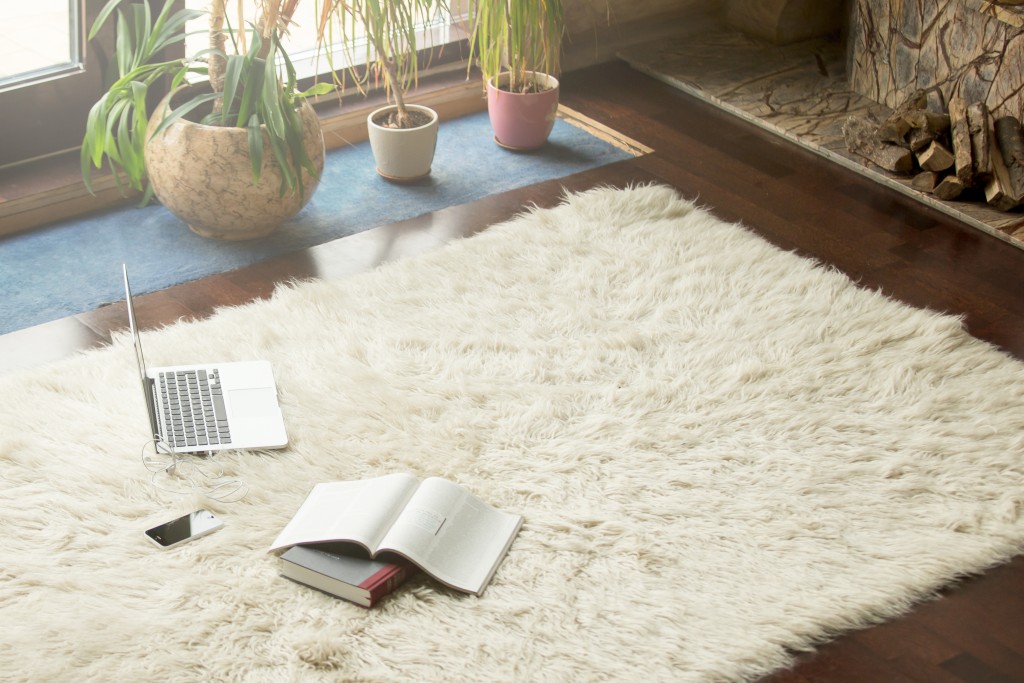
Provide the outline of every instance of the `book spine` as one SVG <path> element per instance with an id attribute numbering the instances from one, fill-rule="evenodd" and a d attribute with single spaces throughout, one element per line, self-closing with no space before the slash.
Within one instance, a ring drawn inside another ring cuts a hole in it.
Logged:
<path id="1" fill-rule="evenodd" d="M 409 575 L 408 569 L 402 565 L 395 565 L 393 571 L 389 571 L 386 576 L 380 577 L 374 585 L 368 587 L 369 595 L 369 605 L 371 607 L 384 597 L 393 592 L 405 582 Z"/>

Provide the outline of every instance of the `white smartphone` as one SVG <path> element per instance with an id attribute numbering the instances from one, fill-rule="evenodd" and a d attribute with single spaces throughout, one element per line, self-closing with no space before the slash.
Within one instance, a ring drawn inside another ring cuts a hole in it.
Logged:
<path id="1" fill-rule="evenodd" d="M 223 521 L 207 510 L 201 509 L 149 529 L 145 532 L 147 537 L 161 548 L 170 548 L 211 533 L 224 525 Z"/>

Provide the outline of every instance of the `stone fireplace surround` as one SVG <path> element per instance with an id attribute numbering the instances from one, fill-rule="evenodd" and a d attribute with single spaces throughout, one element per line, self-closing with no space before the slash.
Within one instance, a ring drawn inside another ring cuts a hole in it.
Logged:
<path id="1" fill-rule="evenodd" d="M 986 205 L 982 197 L 971 194 L 954 201 L 944 201 L 910 187 L 910 178 L 889 174 L 847 151 L 841 125 L 851 115 L 870 115 L 880 120 L 917 88 L 930 89 L 929 108 L 940 111 L 952 95 L 986 103 L 993 116 L 1010 115 L 1020 118 L 1024 109 L 1024 6 L 999 5 L 985 0 L 847 0 L 839 6 L 841 31 L 830 35 L 782 45 L 737 30 L 737 21 L 729 22 L 730 3 L 755 5 L 762 0 L 728 0 L 714 5 L 710 26 L 694 24 L 694 32 L 665 41 L 624 50 L 619 56 L 638 69 L 765 128 L 1017 246 L 1024 249 L 1024 209 L 1002 212 Z"/>

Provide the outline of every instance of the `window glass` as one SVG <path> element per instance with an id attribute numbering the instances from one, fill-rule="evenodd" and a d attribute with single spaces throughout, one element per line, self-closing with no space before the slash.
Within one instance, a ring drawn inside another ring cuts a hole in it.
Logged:
<path id="1" fill-rule="evenodd" d="M 330 66 L 322 50 L 317 50 L 317 24 L 322 2 L 300 2 L 283 43 L 300 77 L 308 77 L 329 72 Z M 419 17 L 422 24 L 420 47 L 440 45 L 459 38 L 446 22 L 447 18 L 439 15 Z M 331 48 L 334 68 L 343 68 L 351 63 L 361 64 L 367 52 L 361 38 L 363 33 L 358 26 L 353 30 L 350 21 L 346 24 L 354 44 L 345 50 L 340 44 Z M 186 55 L 193 55 L 208 47 L 208 17 L 205 16 L 190 23 L 188 27 L 189 36 L 186 40 Z M 257 0 L 242 0 L 241 4 L 246 22 L 254 22 L 258 16 Z M 228 2 L 228 19 L 234 31 L 238 28 L 238 2 Z M 187 8 L 208 11 L 211 4 L 209 0 L 186 0 Z M 342 38 L 335 33 L 334 37 L 338 42 Z"/>
<path id="2" fill-rule="evenodd" d="M 78 26 L 77 3 L 72 0 L 0 0 L 0 88 L 8 88 L 31 81 L 49 78 L 71 69 L 81 68 L 81 59 L 78 37 L 81 32 Z"/>
<path id="3" fill-rule="evenodd" d="M 0 121 L 4 122 L 0 135 L 0 168 L 75 150 L 81 141 L 89 108 L 102 92 L 102 54 L 112 54 L 114 29 L 105 30 L 91 44 L 84 43 L 85 25 L 95 17 L 106 0 L 0 0 Z"/>

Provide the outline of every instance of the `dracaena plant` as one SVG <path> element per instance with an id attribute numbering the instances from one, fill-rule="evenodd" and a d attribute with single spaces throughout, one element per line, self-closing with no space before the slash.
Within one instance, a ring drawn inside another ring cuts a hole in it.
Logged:
<path id="1" fill-rule="evenodd" d="M 325 42 L 336 38 L 349 52 L 350 63 L 366 63 L 369 67 L 363 72 L 350 71 L 360 90 L 372 80 L 383 80 L 388 97 L 394 101 L 397 111 L 395 125 L 402 128 L 411 126 L 404 95 L 416 84 L 418 72 L 417 34 L 423 27 L 424 21 L 439 14 L 450 15 L 447 0 L 324 0 L 317 32 Z M 365 55 L 355 55 L 350 52 L 361 44 L 365 49 Z"/>
<path id="2" fill-rule="evenodd" d="M 557 77 L 560 67 L 561 44 L 565 29 L 563 0 L 469 0 L 470 46 L 470 63 L 476 61 L 486 82 L 507 70 L 509 74 L 509 90 L 516 92 L 528 92 L 535 84 L 529 72 L 538 71 Z"/>
<path id="3" fill-rule="evenodd" d="M 177 119 L 195 114 L 206 104 L 210 111 L 198 121 L 207 125 L 245 128 L 248 132 L 253 182 L 258 182 L 265 151 L 262 131 L 266 131 L 271 153 L 282 170 L 281 192 L 303 191 L 302 172 L 317 173 L 302 144 L 302 125 L 297 110 L 303 99 L 332 90 L 332 84 L 320 83 L 299 92 L 296 72 L 279 38 L 286 29 L 299 0 L 263 0 L 258 21 L 243 32 L 232 29 L 225 10 L 225 0 L 215 0 L 209 12 L 185 9 L 173 11 L 173 0 L 167 0 L 156 14 L 148 1 L 109 0 L 90 29 L 90 40 L 116 12 L 115 73 L 112 84 L 90 110 L 81 152 L 81 170 L 86 186 L 91 192 L 91 170 L 107 164 L 121 190 L 125 182 L 149 199 L 151 191 L 146 182 L 144 151 L 150 114 L 150 89 L 155 85 L 167 85 L 169 92 L 197 78 L 208 78 L 212 91 L 201 90 L 185 101 L 161 112 L 162 121 L 153 134 L 157 135 Z M 183 59 L 165 59 L 164 50 L 185 40 L 187 22 L 209 13 L 210 47 Z M 224 50 L 229 40 L 234 48 L 230 54 Z"/>

